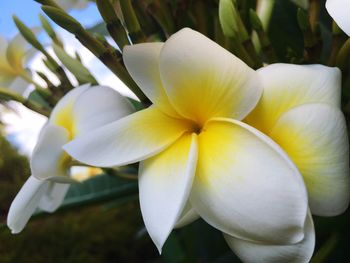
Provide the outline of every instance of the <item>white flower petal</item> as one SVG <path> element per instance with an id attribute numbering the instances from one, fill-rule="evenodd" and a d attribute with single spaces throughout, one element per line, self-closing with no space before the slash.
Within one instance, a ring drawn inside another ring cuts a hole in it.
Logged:
<path id="1" fill-rule="evenodd" d="M 345 211 L 349 204 L 350 192 L 349 159 L 349 145 L 346 124 L 344 117 L 340 110 L 326 104 L 306 104 L 294 108 L 283 114 L 277 122 L 269 135 L 274 140 L 283 148 L 296 165 L 304 178 L 309 197 L 309 205 L 312 213 L 317 215 L 326 216 L 332 216 L 337 215 Z"/>
<path id="2" fill-rule="evenodd" d="M 171 116 L 177 117 L 178 115 L 173 108 L 170 103 L 160 78 L 159 65 L 159 58 L 160 52 L 163 46 L 163 43 L 143 43 L 130 46 L 125 46 L 123 50 L 123 59 L 126 67 L 131 76 L 146 95 L 155 105 L 165 113 Z"/>
<path id="3" fill-rule="evenodd" d="M 69 135 L 67 131 L 61 127 L 48 123 L 43 127 L 39 136 L 38 141 L 34 149 L 30 163 L 32 172 L 35 177 L 42 180 L 49 179 L 54 180 L 58 182 L 72 182 L 72 179 L 69 178 L 67 162 L 71 158 L 63 151 L 62 146 L 69 141 Z"/>
<path id="4" fill-rule="evenodd" d="M 228 117 L 236 119 L 242 119 L 254 108 L 262 93 L 262 89 L 258 80 L 257 73 L 238 58 L 205 36 L 191 29 L 185 28 L 174 34 L 166 41 L 161 51 L 160 58 L 160 74 L 165 89 L 171 103 L 181 115 L 202 124 L 211 117 Z"/>
<path id="5" fill-rule="evenodd" d="M 186 134 L 164 151 L 157 155 L 140 163 L 139 182 L 139 189 L 141 210 L 146 228 L 157 248 L 161 252 L 162 247 L 179 218 L 184 208 L 189 196 L 195 172 L 198 152 L 197 141 L 197 135 Z"/>
<path id="6" fill-rule="evenodd" d="M 194 210 L 206 221 L 216 228 L 235 237 L 247 240 L 280 244 L 288 244 L 298 242 L 303 238 L 303 228 L 307 210 L 307 195 L 304 183 L 298 170 L 281 148 L 269 138 L 257 130 L 241 122 L 230 119 L 221 118 L 209 122 L 203 129 L 199 136 L 199 153 L 197 169 L 190 199 Z"/>
<path id="7" fill-rule="evenodd" d="M 70 186 L 70 184 L 66 184 L 51 182 L 49 182 L 48 188 L 45 195 L 42 197 L 38 205 L 39 208 L 44 211 L 49 212 L 54 212 L 62 203 Z"/>
<path id="8" fill-rule="evenodd" d="M 52 124 L 63 127 L 69 132 L 71 137 L 74 137 L 74 119 L 72 118 L 73 110 L 74 105 L 78 97 L 85 91 L 90 88 L 90 84 L 86 84 L 81 86 L 80 86 L 71 90 L 63 97 L 60 100 L 55 106 L 50 116 L 49 121 Z"/>
<path id="9" fill-rule="evenodd" d="M 330 15 L 341 29 L 349 36 L 350 36 L 350 18 L 349 13 L 350 15 L 350 4 L 348 0 L 327 0 L 326 3 L 326 8 L 328 12 Z"/>
<path id="10" fill-rule="evenodd" d="M 19 94 L 24 95 L 26 91 L 29 86 L 29 83 L 21 77 L 16 77 L 11 84 L 10 83 L 9 89 Z"/>
<path id="11" fill-rule="evenodd" d="M 64 149 L 74 158 L 84 163 L 99 167 L 110 167 L 123 165 L 139 161 L 150 157 L 158 153 L 167 147 L 175 141 L 185 132 L 191 128 L 187 122 L 169 117 L 156 108 L 152 107 L 147 109 L 140 111 L 125 117 L 115 122 L 111 123 L 79 137 L 64 146 Z"/>
<path id="12" fill-rule="evenodd" d="M 115 121 L 134 112 L 135 111 L 130 102 L 116 91 L 108 87 L 102 86 L 95 86 L 86 90 L 77 98 L 73 108 L 74 132 L 74 136 L 79 136 L 92 130 Z"/>
<path id="13" fill-rule="evenodd" d="M 314 250 L 315 242 L 315 232 L 312 218 L 310 214 L 308 214 L 305 224 L 305 229 L 304 227 L 305 234 L 304 239 L 300 242 L 296 244 L 288 245 L 272 245 L 261 243 L 255 243 L 238 239 L 228 235 L 224 234 L 226 240 L 230 247 L 235 253 L 243 262 L 260 263 L 308 263 L 312 256 Z"/>
<path id="14" fill-rule="evenodd" d="M 192 206 L 189 201 L 188 201 L 184 209 L 183 210 L 181 215 L 175 226 L 175 228 L 180 228 L 185 226 L 191 223 L 200 218 L 200 217 L 196 211 L 192 208 Z"/>
<path id="15" fill-rule="evenodd" d="M 30 176 L 21 189 L 13 201 L 9 210 L 7 218 L 7 224 L 13 234 L 21 232 L 34 212 L 35 212 L 42 197 L 46 192 L 48 188 L 49 182 L 47 181 L 42 181 Z"/>
<path id="16" fill-rule="evenodd" d="M 296 106 L 308 103 L 326 103 L 336 107 L 340 108 L 341 80 L 341 74 L 339 69 L 327 67 L 322 65 L 303 65 L 281 64 L 273 64 L 257 70 L 264 88 L 263 95 L 256 108 L 248 116 L 245 121 L 250 125 L 266 133 L 271 129 L 278 119 L 283 113 Z"/>

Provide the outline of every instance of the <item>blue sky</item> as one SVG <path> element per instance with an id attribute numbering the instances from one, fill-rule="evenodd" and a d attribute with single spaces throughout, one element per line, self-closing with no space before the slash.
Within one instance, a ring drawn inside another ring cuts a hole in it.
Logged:
<path id="1" fill-rule="evenodd" d="M 36 26 L 40 25 L 40 22 L 38 16 L 39 13 L 43 13 L 40 8 L 40 4 L 39 4 L 33 0 L 0 0 L 0 34 L 8 38 L 9 38 L 16 34 L 17 30 L 14 23 L 12 19 L 12 15 L 15 14 L 28 26 Z M 88 27 L 93 25 L 99 21 L 100 21 L 100 16 L 98 12 L 95 4 L 90 4 L 87 8 L 83 10 L 74 10 L 69 13 L 78 20 L 84 25 Z"/>

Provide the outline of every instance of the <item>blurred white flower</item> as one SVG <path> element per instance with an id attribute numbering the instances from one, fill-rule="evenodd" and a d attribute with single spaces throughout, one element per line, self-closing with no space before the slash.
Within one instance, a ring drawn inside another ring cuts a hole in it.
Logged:
<path id="1" fill-rule="evenodd" d="M 346 34 L 350 36 L 350 4 L 349 0 L 327 0 L 326 3 L 326 8 L 331 17 L 332 17 L 337 24 Z"/>

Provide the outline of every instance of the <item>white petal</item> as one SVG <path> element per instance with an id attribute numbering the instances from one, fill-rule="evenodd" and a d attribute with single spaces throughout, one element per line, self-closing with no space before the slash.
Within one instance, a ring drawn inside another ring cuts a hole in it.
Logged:
<path id="1" fill-rule="evenodd" d="M 179 138 L 183 133 L 192 128 L 187 122 L 169 117 L 156 108 L 153 107 L 140 111 L 125 117 L 117 121 L 92 131 L 75 139 L 63 147 L 67 152 L 76 159 L 84 163 L 99 167 L 110 167 L 128 164 L 148 158 L 158 153 L 163 150 Z"/>
<path id="2" fill-rule="evenodd" d="M 42 197 L 38 205 L 39 208 L 44 211 L 49 212 L 54 212 L 62 203 L 70 186 L 70 184 L 64 184 L 52 182 L 49 182 L 49 185 L 45 195 Z"/>
<path id="3" fill-rule="evenodd" d="M 58 182 L 72 182 L 72 179 L 69 178 L 68 167 L 69 156 L 63 151 L 62 146 L 69 141 L 69 135 L 67 131 L 61 127 L 48 123 L 43 127 L 39 136 L 38 141 L 34 149 L 30 163 L 32 172 L 35 177 L 42 180 L 45 179 L 53 179 Z"/>
<path id="4" fill-rule="evenodd" d="M 231 236 L 225 234 L 224 236 L 231 249 L 232 249 L 243 262 L 260 263 L 308 263 L 312 256 L 314 250 L 315 242 L 315 232 L 312 218 L 310 214 L 309 214 L 306 220 L 304 229 L 305 233 L 304 239 L 300 242 L 296 244 L 288 245 L 272 245 L 261 243 L 256 243 L 250 242 L 235 238 Z"/>
<path id="5" fill-rule="evenodd" d="M 26 91 L 29 86 L 29 83 L 22 78 L 20 77 L 16 77 L 10 85 L 9 88 L 11 90 L 22 95 L 25 94 Z"/>
<path id="6" fill-rule="evenodd" d="M 42 181 L 30 176 L 21 189 L 13 201 L 9 210 L 7 218 L 7 224 L 13 234 L 21 232 L 34 212 L 35 212 L 42 197 L 46 192 L 48 188 L 49 182 L 47 181 Z"/>
<path id="7" fill-rule="evenodd" d="M 308 103 L 326 103 L 336 107 L 340 108 L 341 80 L 341 73 L 339 69 L 327 67 L 322 65 L 303 65 L 281 64 L 273 64 L 258 70 L 258 73 L 261 78 L 264 89 L 263 95 L 256 108 L 248 116 L 245 121 L 250 125 L 266 133 L 271 129 L 278 119 L 283 113 L 296 106 Z"/>
<path id="8" fill-rule="evenodd" d="M 147 230 L 160 253 L 162 247 L 180 216 L 188 199 L 192 184 L 195 172 L 198 151 L 196 134 L 191 135 L 187 134 L 182 137 L 166 150 L 155 156 L 140 163 L 139 182 L 139 187 L 141 211 L 145 224 Z"/>
<path id="9" fill-rule="evenodd" d="M 98 128 L 115 121 L 134 112 L 135 111 L 130 102 L 116 91 L 108 87 L 102 86 L 95 86 L 86 90 L 77 98 L 73 108 L 73 113 L 75 136 L 79 136 L 94 129 Z"/>
<path id="10" fill-rule="evenodd" d="M 162 82 L 171 103 L 181 115 L 202 124 L 211 117 L 228 117 L 236 119 L 242 119 L 254 108 L 262 93 L 262 89 L 256 72 L 250 68 L 238 58 L 205 36 L 191 29 L 185 28 L 174 34 L 166 41 L 161 51 L 160 58 L 160 71 Z"/>
<path id="11" fill-rule="evenodd" d="M 326 3 L 326 8 L 331 17 L 332 17 L 337 24 L 346 34 L 350 36 L 350 15 L 349 17 L 350 11 L 350 4 L 348 0 L 327 0 Z"/>
<path id="12" fill-rule="evenodd" d="M 304 183 L 298 170 L 278 145 L 265 135 L 253 128 L 241 122 L 230 119 L 216 119 L 208 123 L 203 129 L 199 136 L 199 153 L 197 169 L 190 199 L 194 210 L 205 220 L 214 227 L 233 236 L 241 239 L 282 244 L 288 244 L 298 242 L 303 238 L 303 228 L 307 210 L 307 195 Z"/>
<path id="13" fill-rule="evenodd" d="M 175 228 L 181 228 L 191 223 L 200 218 L 200 217 L 196 211 L 192 208 L 192 206 L 189 201 L 188 201 L 184 209 L 183 210 L 181 215 L 175 226 Z"/>
<path id="14" fill-rule="evenodd" d="M 60 100 L 55 106 L 50 116 L 49 121 L 50 123 L 63 127 L 69 132 L 71 137 L 73 137 L 75 132 L 74 121 L 72 117 L 74 104 L 79 96 L 85 91 L 90 88 L 90 84 L 86 84 L 75 88 L 70 91 L 63 97 Z"/>
<path id="15" fill-rule="evenodd" d="M 174 117 L 178 116 L 170 103 L 160 78 L 159 65 L 159 58 L 160 52 L 163 46 L 163 43 L 143 43 L 130 46 L 125 46 L 123 50 L 123 59 L 126 67 L 131 76 L 146 95 L 152 102 L 164 112 Z"/>
<path id="16" fill-rule="evenodd" d="M 346 124 L 344 117 L 340 110 L 326 104 L 306 104 L 290 110 L 283 114 L 269 135 L 274 140 L 283 148 L 297 166 L 303 177 L 308 190 L 310 210 L 314 214 L 324 216 L 332 216 L 337 215 L 345 211 L 349 205 L 350 191 L 349 160 L 349 145 Z"/>

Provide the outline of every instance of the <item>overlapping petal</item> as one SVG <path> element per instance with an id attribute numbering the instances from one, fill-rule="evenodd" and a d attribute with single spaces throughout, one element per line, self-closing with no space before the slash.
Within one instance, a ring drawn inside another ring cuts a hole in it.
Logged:
<path id="1" fill-rule="evenodd" d="M 244 121 L 267 134 L 282 114 L 292 108 L 307 103 L 326 103 L 339 108 L 340 104 L 341 75 L 339 69 L 318 65 L 303 65 L 281 64 L 273 64 L 257 70 L 262 82 L 264 90 L 263 94 L 257 106 Z"/>
<path id="2" fill-rule="evenodd" d="M 218 119 L 209 122 L 204 128 L 199 136 L 199 153 L 197 169 L 190 199 L 194 210 L 205 220 L 214 227 L 237 238 L 248 240 L 281 244 L 286 244 L 300 241 L 303 237 L 303 228 L 307 210 L 307 194 L 302 178 L 297 169 L 280 147 L 265 135 L 253 128 L 241 122 L 229 119 Z"/>
<path id="3" fill-rule="evenodd" d="M 123 59 L 127 69 L 130 74 L 138 85 L 151 101 L 165 113 L 169 114 L 171 116 L 177 117 L 178 115 L 170 103 L 160 78 L 159 63 L 159 59 L 160 53 L 164 43 L 144 43 L 130 46 L 125 46 L 123 52 Z"/>
<path id="4" fill-rule="evenodd" d="M 158 153 L 166 148 L 180 137 L 185 132 L 192 129 L 192 123 L 185 121 L 169 117 L 156 108 L 153 107 L 140 111 L 97 129 L 70 142 L 63 147 L 71 156 L 80 161 L 94 166 L 107 167 L 123 165 L 146 159 Z"/>
<path id="5" fill-rule="evenodd" d="M 258 78 L 257 73 L 246 65 L 245 63 L 217 44 L 198 32 L 185 28 L 174 34 L 165 42 L 160 54 L 160 62 L 159 66 L 161 79 L 169 99 L 171 103 L 179 114 L 185 117 L 193 120 L 200 124 L 204 124 L 206 120 L 212 117 L 228 117 L 236 119 L 242 119 L 252 110 L 260 98 L 262 90 Z"/>
<path id="6" fill-rule="evenodd" d="M 74 136 L 80 136 L 92 130 L 113 122 L 134 112 L 135 110 L 130 102 L 116 91 L 108 87 L 102 86 L 95 86 L 83 91 L 74 104 L 71 117 L 74 121 Z"/>
<path id="7" fill-rule="evenodd" d="M 34 177 L 38 179 L 43 180 L 49 179 L 54 180 L 58 182 L 72 182 L 72 179 L 69 178 L 69 174 L 67 168 L 66 162 L 70 160 L 68 155 L 62 150 L 62 146 L 70 140 L 70 136 L 66 129 L 62 127 L 48 123 L 43 127 L 43 128 L 39 136 L 38 141 L 34 149 L 30 163 L 32 172 Z"/>
<path id="8" fill-rule="evenodd" d="M 140 202 L 142 214 L 147 230 L 160 252 L 163 245 L 181 215 L 189 196 L 195 172 L 197 161 L 198 151 L 196 134 L 186 134 L 167 149 L 159 154 L 140 163 L 139 180 L 139 188 Z"/>
<path id="9" fill-rule="evenodd" d="M 12 203 L 8 213 L 7 220 L 7 224 L 13 234 L 21 232 L 34 212 L 39 207 L 43 210 L 48 212 L 52 212 L 57 209 L 63 200 L 62 195 L 66 193 L 68 186 L 64 184 L 57 184 L 52 182 L 39 180 L 32 176 L 30 176 L 19 192 L 16 197 Z"/>
<path id="10" fill-rule="evenodd" d="M 243 262 L 266 263 L 264 262 L 273 263 L 308 263 L 312 256 L 314 250 L 315 242 L 315 232 L 312 218 L 310 214 L 308 214 L 305 224 L 304 233 L 305 231 L 304 239 L 300 242 L 296 244 L 288 245 L 272 245 L 261 243 L 255 243 L 238 239 L 228 235 L 224 235 L 225 238 L 230 247 L 241 259 Z"/>
<path id="11" fill-rule="evenodd" d="M 84 92 L 90 88 L 90 84 L 85 84 L 74 89 L 69 92 L 57 103 L 52 112 L 48 121 L 52 124 L 63 127 L 69 132 L 71 138 L 74 136 L 75 132 L 75 127 L 74 120 L 72 117 L 74 105 L 78 97 Z"/>
<path id="12" fill-rule="evenodd" d="M 39 208 L 44 211 L 49 212 L 53 212 L 58 209 L 58 208 L 63 202 L 67 192 L 68 192 L 70 185 L 70 184 L 51 182 L 49 182 L 48 189 L 45 194 L 41 199 L 38 205 Z"/>
<path id="13" fill-rule="evenodd" d="M 270 137 L 278 143 L 287 153 L 299 169 L 303 177 L 308 190 L 309 198 L 309 205 L 313 214 L 324 216 L 331 216 L 339 214 L 345 211 L 349 203 L 350 188 L 349 165 L 349 151 L 347 131 L 344 117 L 340 110 L 326 104 L 306 104 L 293 108 L 282 115 L 270 133 Z"/>
<path id="14" fill-rule="evenodd" d="M 346 34 L 350 36 L 350 18 L 349 14 L 350 12 L 350 8 L 349 1 L 347 0 L 327 0 L 326 3 L 326 8 L 331 17 L 332 17 L 337 24 Z"/>
<path id="15" fill-rule="evenodd" d="M 192 208 L 192 206 L 189 201 L 188 201 L 184 208 L 180 217 L 175 226 L 175 228 L 180 228 L 191 223 L 200 218 L 200 217 L 196 211 Z"/>

